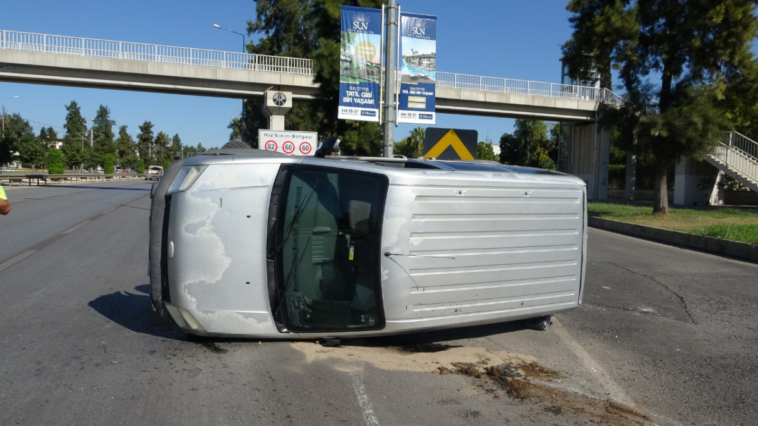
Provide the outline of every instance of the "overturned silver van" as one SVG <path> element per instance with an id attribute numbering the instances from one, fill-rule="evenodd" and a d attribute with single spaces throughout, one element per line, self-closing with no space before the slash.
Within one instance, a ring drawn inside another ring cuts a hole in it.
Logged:
<path id="1" fill-rule="evenodd" d="M 395 334 L 542 317 L 575 308 L 581 304 L 586 258 L 586 184 L 578 178 L 556 172 L 474 161 L 459 162 L 365 157 L 296 157 L 259 150 L 225 148 L 176 162 L 153 188 L 150 230 L 150 273 L 153 308 L 188 334 L 289 339 L 344 338 Z"/>

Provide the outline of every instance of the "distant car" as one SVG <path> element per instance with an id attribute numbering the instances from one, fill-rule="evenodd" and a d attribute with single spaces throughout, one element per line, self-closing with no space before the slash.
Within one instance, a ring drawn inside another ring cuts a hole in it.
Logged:
<path id="1" fill-rule="evenodd" d="M 148 180 L 159 180 L 163 174 L 163 168 L 164 167 L 160 166 L 150 165 L 146 171 L 146 175 L 145 179 Z"/>
<path id="2" fill-rule="evenodd" d="M 0 168 L 0 173 L 15 173 L 16 171 L 15 169 L 4 167 L 5 168 Z"/>

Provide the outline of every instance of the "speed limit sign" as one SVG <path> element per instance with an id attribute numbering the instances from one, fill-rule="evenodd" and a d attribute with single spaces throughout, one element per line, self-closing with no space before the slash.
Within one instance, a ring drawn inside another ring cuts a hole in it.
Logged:
<path id="1" fill-rule="evenodd" d="M 282 148 L 285 154 L 291 154 L 293 153 L 295 149 L 295 145 L 293 142 L 289 141 L 285 141 Z"/>
<path id="2" fill-rule="evenodd" d="M 262 150 L 277 152 L 288 155 L 293 155 L 310 156 L 314 155 L 318 145 L 318 134 L 315 132 L 289 131 L 283 131 L 259 129 L 258 136 L 258 148 Z"/>
<path id="3" fill-rule="evenodd" d="M 312 149 L 311 143 L 307 141 L 304 141 L 300 143 L 299 148 L 300 153 L 304 155 L 308 155 L 311 153 Z"/>

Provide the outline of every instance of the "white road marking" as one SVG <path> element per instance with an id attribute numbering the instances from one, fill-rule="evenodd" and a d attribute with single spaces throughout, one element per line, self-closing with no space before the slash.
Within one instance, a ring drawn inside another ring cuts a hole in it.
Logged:
<path id="1" fill-rule="evenodd" d="M 36 252 L 38 250 L 28 250 L 24 252 L 5 262 L 1 264 L 0 265 L 0 272 L 1 272 L 17 263 Z"/>
<path id="2" fill-rule="evenodd" d="M 363 414 L 364 420 L 367 426 L 379 426 L 379 422 L 375 415 L 373 408 L 368 398 L 363 381 L 364 366 L 361 365 L 360 369 L 349 374 L 352 376 L 354 390 L 358 398 L 358 402 Z"/>
<path id="3" fill-rule="evenodd" d="M 553 326 L 552 330 L 579 359 L 587 370 L 595 375 L 603 389 L 608 393 L 610 398 L 620 403 L 627 405 L 631 407 L 635 407 L 634 402 L 621 387 L 612 380 L 608 374 L 585 350 L 568 332 L 568 331 L 554 316 L 552 319 Z"/>
<path id="4" fill-rule="evenodd" d="M 64 234 L 68 234 L 73 232 L 91 222 L 91 220 L 85 220 L 85 221 L 61 233 Z"/>

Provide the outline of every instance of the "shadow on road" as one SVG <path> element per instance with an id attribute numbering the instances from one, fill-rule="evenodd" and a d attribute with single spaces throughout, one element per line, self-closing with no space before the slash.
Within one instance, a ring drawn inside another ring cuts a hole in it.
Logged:
<path id="1" fill-rule="evenodd" d="M 96 311 L 113 322 L 135 332 L 179 340 L 187 340 L 184 335 L 168 326 L 161 317 L 152 310 L 149 295 L 150 287 L 147 283 L 135 287 L 136 291 L 143 294 L 135 294 L 127 292 L 116 292 L 101 296 L 89 302 L 88 305 Z"/>
<path id="2" fill-rule="evenodd" d="M 134 332 L 178 340 L 195 340 L 201 342 L 211 341 L 218 342 L 249 341 L 259 341 L 260 339 L 231 338 L 213 337 L 203 338 L 185 335 L 171 328 L 159 315 L 152 311 L 149 297 L 150 287 L 147 283 L 134 288 L 140 295 L 127 292 L 116 292 L 101 296 L 89 302 L 89 306 L 108 319 Z M 410 347 L 418 347 L 418 351 L 426 351 L 435 352 L 439 346 L 438 342 L 443 342 L 491 336 L 527 330 L 522 321 L 507 322 L 445 330 L 431 331 L 391 336 L 384 336 L 367 338 L 343 339 L 344 343 L 354 346 L 381 347 L 393 346 Z"/>

